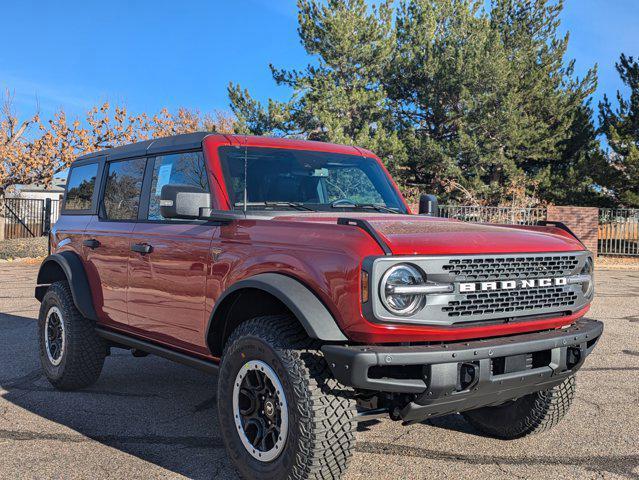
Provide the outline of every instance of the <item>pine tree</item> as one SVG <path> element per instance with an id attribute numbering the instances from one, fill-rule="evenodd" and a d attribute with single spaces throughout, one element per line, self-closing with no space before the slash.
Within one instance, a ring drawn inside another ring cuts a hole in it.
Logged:
<path id="1" fill-rule="evenodd" d="M 287 86 L 294 91 L 289 102 L 269 101 L 265 108 L 238 85 L 230 83 L 229 92 L 232 107 L 241 129 L 252 134 L 279 134 L 302 137 L 314 140 L 356 145 L 375 151 L 393 165 L 403 156 L 403 149 L 394 131 L 386 92 L 382 84 L 383 73 L 392 55 L 393 42 L 392 11 L 389 0 L 370 10 L 364 0 L 331 0 L 326 3 L 310 0 L 299 0 L 299 34 L 303 47 L 318 61 L 301 71 L 280 69 L 270 66 L 273 77 L 278 85 Z"/>
<path id="2" fill-rule="evenodd" d="M 592 188 L 591 168 L 597 161 L 598 144 L 587 99 L 596 87 L 596 71 L 592 68 L 582 80 L 574 76 L 574 62 L 564 62 L 569 37 L 557 34 L 562 1 L 536 0 L 495 0 L 487 6 L 485 0 L 404 0 L 394 7 L 389 0 L 370 8 L 364 0 L 299 0 L 299 32 L 303 47 L 317 60 L 303 71 L 271 70 L 276 83 L 292 88 L 293 94 L 288 102 L 269 101 L 265 108 L 238 85 L 229 85 L 231 105 L 245 132 L 298 135 L 311 139 L 361 145 L 381 155 L 403 184 L 417 184 L 421 190 L 444 195 L 446 200 L 495 204 L 512 202 L 511 193 L 524 183 L 524 195 L 532 201 L 589 202 L 599 194 Z"/>
<path id="3" fill-rule="evenodd" d="M 507 192 L 523 179 L 528 182 L 528 193 L 544 200 L 563 201 L 567 182 L 584 194 L 594 195 L 589 177 L 583 175 L 584 167 L 597 144 L 586 100 L 596 87 L 596 71 L 591 69 L 582 80 L 574 79 L 574 63 L 563 64 L 569 37 L 559 37 L 557 32 L 562 3 L 551 3 L 545 0 L 495 0 L 487 11 L 483 9 L 484 2 L 477 0 L 415 0 L 402 3 L 398 12 L 397 29 L 399 67 L 391 78 L 389 90 L 402 109 L 404 135 L 412 147 L 407 154 L 409 171 L 414 181 L 435 190 L 441 184 L 452 186 L 453 198 L 464 201 L 468 191 L 479 201 L 494 204 L 508 202 Z"/>
<path id="4" fill-rule="evenodd" d="M 639 208 L 639 63 L 633 57 L 622 54 L 616 68 L 623 82 L 630 90 L 630 97 L 626 100 L 621 92 L 617 91 L 618 108 L 614 111 L 610 101 L 606 95 L 599 105 L 601 131 L 605 135 L 609 148 L 608 161 L 612 168 L 608 172 L 608 176 L 605 181 L 618 203 L 624 206 Z"/>
<path id="5" fill-rule="evenodd" d="M 326 5 L 310 0 L 302 0 L 298 3 L 299 11 L 299 32 L 303 46 L 309 54 L 318 58 L 318 66 L 309 66 L 303 72 L 272 69 L 273 76 L 278 85 L 288 86 L 301 95 L 292 104 L 293 119 L 311 139 L 327 141 L 350 142 L 374 136 L 377 125 L 382 122 L 385 111 L 386 95 L 380 81 L 384 67 L 391 53 L 391 11 L 387 3 L 369 13 L 365 0 L 331 0 Z"/>

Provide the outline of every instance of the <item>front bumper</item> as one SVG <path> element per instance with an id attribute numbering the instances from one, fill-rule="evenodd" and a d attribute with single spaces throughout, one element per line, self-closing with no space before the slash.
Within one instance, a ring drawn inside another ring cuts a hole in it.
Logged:
<path id="1" fill-rule="evenodd" d="M 534 392 L 548 389 L 562 382 L 581 367 L 587 355 L 591 353 L 603 331 L 603 322 L 583 318 L 567 328 L 474 341 L 429 345 L 393 346 L 362 346 L 324 345 L 322 350 L 334 376 L 343 384 L 362 390 L 406 394 L 410 400 L 400 407 L 400 416 L 407 422 L 497 404 Z"/>

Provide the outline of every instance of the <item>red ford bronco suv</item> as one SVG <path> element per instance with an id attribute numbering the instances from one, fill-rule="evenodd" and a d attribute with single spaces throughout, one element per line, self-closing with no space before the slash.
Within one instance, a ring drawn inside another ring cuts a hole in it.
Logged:
<path id="1" fill-rule="evenodd" d="M 39 347 L 43 370 L 54 387 L 68 391 L 95 383 L 111 348 L 127 348 L 137 355 L 150 353 L 218 373 L 217 397 L 220 432 L 234 465 L 244 478 L 277 479 L 338 478 L 345 470 L 355 442 L 356 421 L 384 415 L 407 424 L 459 411 L 481 433 L 507 440 L 550 428 L 564 416 L 575 393 L 575 374 L 602 334 L 602 323 L 584 318 L 593 296 L 593 258 L 563 224 L 513 227 L 466 223 L 435 217 L 436 202 L 424 196 L 423 214 L 414 216 L 377 156 L 360 148 L 305 141 L 198 133 L 146 141 L 82 156 L 71 166 L 61 218 L 51 232 L 51 255 L 41 264 L 35 294 L 40 301 Z"/>

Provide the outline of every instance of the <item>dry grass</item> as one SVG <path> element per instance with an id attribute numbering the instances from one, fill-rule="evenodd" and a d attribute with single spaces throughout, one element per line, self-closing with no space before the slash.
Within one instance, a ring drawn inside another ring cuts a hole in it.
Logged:
<path id="1" fill-rule="evenodd" d="M 33 259 L 38 259 L 47 255 L 47 248 L 48 237 L 38 237 L 36 238 L 32 238 L 12 239 L 0 241 L 0 260 Z"/>
<path id="2" fill-rule="evenodd" d="M 598 256 L 595 263 L 596 269 L 607 270 L 619 269 L 630 270 L 639 270 L 639 257 L 626 257 L 604 256 Z"/>

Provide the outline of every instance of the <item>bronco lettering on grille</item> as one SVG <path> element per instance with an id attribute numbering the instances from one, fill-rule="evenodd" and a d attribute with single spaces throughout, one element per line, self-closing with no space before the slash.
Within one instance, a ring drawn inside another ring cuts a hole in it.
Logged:
<path id="1" fill-rule="evenodd" d="M 494 281 L 488 282 L 478 282 L 460 283 L 460 292 L 488 291 L 499 290 L 510 290 L 520 288 L 520 289 L 540 287 L 562 286 L 567 284 L 567 277 L 557 277 L 555 278 L 546 278 L 519 280 Z"/>

